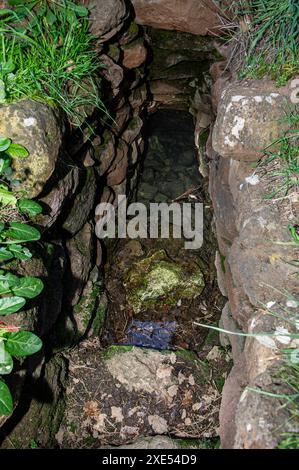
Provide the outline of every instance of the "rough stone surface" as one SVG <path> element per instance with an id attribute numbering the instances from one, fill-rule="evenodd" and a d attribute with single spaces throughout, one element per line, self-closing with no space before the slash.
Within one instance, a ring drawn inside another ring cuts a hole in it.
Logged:
<path id="1" fill-rule="evenodd" d="M 90 10 L 91 32 L 100 39 L 101 42 L 106 41 L 116 34 L 122 27 L 125 19 L 126 19 L 128 14 L 125 0 L 104 0 L 106 1 L 88 0 L 88 7 Z"/>
<path id="2" fill-rule="evenodd" d="M 145 61 L 147 57 L 147 50 L 144 44 L 143 40 L 137 40 L 124 47 L 123 48 L 123 58 L 122 65 L 128 69 L 133 69 L 138 67 L 142 65 Z"/>
<path id="3" fill-rule="evenodd" d="M 25 159 L 16 157 L 13 161 L 14 177 L 21 180 L 22 184 L 17 188 L 25 191 L 27 197 L 36 197 L 42 190 L 45 184 L 53 173 L 61 145 L 62 139 L 59 121 L 53 110 L 48 105 L 36 101 L 25 100 L 5 106 L 0 106 L 0 135 L 10 138 L 15 143 L 23 145 L 29 152 L 29 156 Z"/>
<path id="4" fill-rule="evenodd" d="M 70 381 L 67 393 L 67 405 L 65 419 L 56 437 L 61 447 L 66 448 L 86 447 L 97 448 L 104 444 L 118 445 L 131 443 L 141 436 L 163 434 L 169 434 L 179 437 L 214 437 L 217 433 L 217 405 L 219 398 L 219 392 L 211 383 L 203 367 L 194 354 L 186 351 L 174 353 L 149 350 L 142 348 L 112 347 L 100 355 L 98 340 L 82 344 L 78 351 L 74 351 L 70 357 Z"/>
<path id="5" fill-rule="evenodd" d="M 81 230 L 72 238 L 67 241 L 67 247 L 70 264 L 70 271 L 68 277 L 68 289 L 66 293 L 70 302 L 73 306 L 77 304 L 85 284 L 87 282 L 92 265 L 93 251 L 93 227 L 88 221 Z"/>
<path id="6" fill-rule="evenodd" d="M 254 391 L 246 389 L 242 395 L 238 407 L 236 418 L 236 426 L 237 430 L 234 448 L 241 449 L 276 449 L 282 438 L 282 432 L 290 432 L 299 434 L 299 420 L 290 420 L 289 407 L 283 406 L 286 402 L 281 398 L 277 397 L 274 402 L 273 397 L 258 393 Z M 276 366 L 259 375 L 250 385 L 253 388 L 271 393 L 282 394 L 290 394 L 292 392 L 282 379 L 277 378 L 278 367 Z"/>
<path id="7" fill-rule="evenodd" d="M 63 225 L 63 229 L 65 229 L 69 234 L 74 235 L 81 229 L 86 222 L 90 215 L 94 206 L 97 188 L 94 170 L 91 168 L 87 168 L 85 175 L 85 181 L 83 181 L 82 187 L 78 191 L 68 215 Z"/>
<path id="8" fill-rule="evenodd" d="M 144 25 L 162 29 L 182 31 L 200 35 L 212 34 L 212 32 L 219 31 L 219 19 L 217 15 L 217 9 L 214 2 L 210 1 L 192 0 L 132 0 L 133 5 L 136 13 L 136 22 Z"/>
<path id="9" fill-rule="evenodd" d="M 134 263 L 133 267 L 129 270 L 124 281 L 124 284 L 128 292 L 127 296 L 129 305 L 133 308 L 134 312 L 137 313 L 149 307 L 159 303 L 176 304 L 181 299 L 197 297 L 202 291 L 205 284 L 203 274 L 199 266 L 189 260 L 188 264 L 174 262 L 169 258 L 164 250 L 160 250 L 141 260 Z"/>
<path id="10" fill-rule="evenodd" d="M 80 169 L 76 166 L 73 165 L 68 167 L 68 171 L 65 176 L 58 180 L 52 189 L 44 196 L 39 200 L 43 203 L 44 207 L 43 213 L 38 218 L 39 224 L 49 229 L 53 225 L 54 225 L 61 215 L 70 204 L 80 184 Z"/>
<path id="11" fill-rule="evenodd" d="M 262 151 L 280 137 L 283 131 L 287 129 L 287 124 L 282 122 L 286 107 L 291 104 L 290 99 L 285 92 L 276 88 L 274 82 L 265 82 L 248 81 L 238 84 L 234 84 L 225 89 L 222 94 L 221 102 L 218 108 L 218 112 L 213 134 L 213 149 L 223 157 L 230 158 L 234 158 L 238 160 L 253 161 L 259 160 L 262 155 Z"/>

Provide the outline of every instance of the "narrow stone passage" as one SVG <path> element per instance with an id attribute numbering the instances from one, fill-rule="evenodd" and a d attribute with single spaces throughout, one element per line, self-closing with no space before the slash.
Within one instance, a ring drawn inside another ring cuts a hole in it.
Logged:
<path id="1" fill-rule="evenodd" d="M 198 447 L 216 445 L 221 389 L 231 365 L 228 353 L 221 347 L 217 336 L 196 326 L 194 322 L 217 323 L 223 302 L 215 282 L 215 269 L 211 261 L 215 247 L 210 225 L 202 247 L 195 250 L 184 249 L 184 239 L 168 238 L 122 239 L 108 245 L 105 285 L 108 303 L 105 325 L 101 339 L 89 340 L 69 356 L 71 374 L 65 419 L 58 434 L 58 441 L 62 447 L 93 447 L 130 444 L 146 446 L 151 436 L 161 435 L 177 438 L 175 442 L 164 436 L 163 446 L 182 446 L 184 439 L 196 439 L 188 445 Z M 186 112 L 171 110 L 160 110 L 149 119 L 147 128 L 148 142 L 135 201 L 144 203 L 146 207 L 155 202 L 185 202 L 202 201 L 205 207 L 207 225 L 210 211 L 203 179 L 199 174 L 194 145 L 194 127 L 192 117 Z M 150 443 L 159 447 L 159 438 Z"/>

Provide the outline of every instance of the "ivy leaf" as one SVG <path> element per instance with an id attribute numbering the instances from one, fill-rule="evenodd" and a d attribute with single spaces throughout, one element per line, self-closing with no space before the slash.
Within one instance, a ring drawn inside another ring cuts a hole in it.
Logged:
<path id="1" fill-rule="evenodd" d="M 5 232 L 6 236 L 11 238 L 15 240 L 19 243 L 29 241 L 36 241 L 40 239 L 40 232 L 36 229 L 26 224 L 21 223 L 17 222 L 10 222 L 9 226 L 11 227 Z M 8 243 L 10 242 L 5 242 Z"/>
<path id="2" fill-rule="evenodd" d="M 24 298 L 16 296 L 12 296 L 14 297 L 7 297 L 0 299 L 0 316 L 4 316 L 13 313 L 17 312 L 19 310 L 25 305 L 26 301 Z"/>
<path id="3" fill-rule="evenodd" d="M 19 282 L 17 286 L 12 289 L 14 295 L 31 299 L 39 295 L 42 291 L 44 287 L 43 283 L 39 278 L 33 277 L 25 277 L 20 279 L 19 278 Z"/>
<path id="4" fill-rule="evenodd" d="M 4 189 L 0 189 L 0 204 L 4 205 L 5 206 L 9 205 L 10 206 L 15 206 L 17 202 L 17 198 L 15 197 L 11 191 Z"/>
<path id="5" fill-rule="evenodd" d="M 6 333 L 6 341 L 5 348 L 12 356 L 23 357 L 31 355 L 39 351 L 42 347 L 42 342 L 40 338 L 34 334 L 30 332 L 26 331 L 21 331 L 13 333 Z"/>
<path id="6" fill-rule="evenodd" d="M 0 280 L 0 295 L 2 295 L 11 294 L 11 290 L 10 285 L 7 281 L 4 281 Z"/>
<path id="7" fill-rule="evenodd" d="M 27 260 L 32 258 L 32 255 L 29 249 L 20 245 L 16 244 L 12 244 L 9 246 L 9 250 L 13 255 L 14 257 L 23 261 Z"/>
<path id="8" fill-rule="evenodd" d="M 0 137 L 0 152 L 6 151 L 9 147 L 11 144 L 11 139 L 6 138 L 4 137 Z"/>
<path id="9" fill-rule="evenodd" d="M 11 356 L 7 350 L 5 348 L 5 344 L 3 340 L 0 340 L 0 375 L 5 375 L 10 374 L 13 368 L 13 360 Z"/>
<path id="10" fill-rule="evenodd" d="M 13 402 L 11 394 L 8 387 L 7 386 L 1 379 L 0 382 L 0 415 L 2 415 L 7 416 L 11 414 L 13 410 Z"/>
<path id="11" fill-rule="evenodd" d="M 31 217 L 34 217 L 38 215 L 42 212 L 42 208 L 41 205 L 36 202 L 29 199 L 22 199 L 18 201 L 18 207 L 20 211 L 21 212 Z"/>
<path id="12" fill-rule="evenodd" d="M 29 153 L 27 149 L 23 146 L 19 144 L 14 144 L 12 143 L 8 148 L 6 151 L 6 152 L 10 157 L 15 158 L 24 158 L 28 157 Z"/>
<path id="13" fill-rule="evenodd" d="M 0 247 L 0 261 L 8 261 L 14 258 L 14 256 L 9 249 L 2 247 Z"/>

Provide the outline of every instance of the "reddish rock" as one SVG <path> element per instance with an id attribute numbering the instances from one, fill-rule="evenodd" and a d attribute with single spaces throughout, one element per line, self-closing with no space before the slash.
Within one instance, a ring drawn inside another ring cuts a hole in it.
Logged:
<path id="1" fill-rule="evenodd" d="M 82 3 L 87 4 L 90 11 L 90 29 L 92 33 L 100 39 L 100 43 L 106 41 L 112 37 L 121 29 L 128 14 L 125 0 L 107 0 L 103 1 L 93 0 L 81 0 Z"/>
<path id="2" fill-rule="evenodd" d="M 107 176 L 107 184 L 110 186 L 121 184 L 120 183 L 125 180 L 128 166 L 128 147 L 126 143 L 122 141 L 119 145 L 117 150 L 116 157 L 112 164 Z"/>
<path id="3" fill-rule="evenodd" d="M 114 97 L 115 96 L 117 95 L 119 91 L 119 87 L 123 80 L 124 76 L 124 72 L 122 68 L 114 62 L 111 58 L 106 55 L 101 55 L 100 60 L 102 64 L 104 67 L 101 71 L 101 75 L 109 82 L 110 82 L 112 89 Z"/>
<path id="4" fill-rule="evenodd" d="M 146 60 L 147 56 L 147 50 L 143 42 L 144 41 L 137 40 L 125 47 L 123 47 L 123 60 L 122 62 L 124 67 L 128 69 L 132 69 L 137 68 L 143 64 Z"/>
<path id="5" fill-rule="evenodd" d="M 216 121 L 213 133 L 213 149 L 223 157 L 246 161 L 258 161 L 262 156 L 263 150 L 277 140 L 288 127 L 288 124 L 282 120 L 286 108 L 291 105 L 290 97 L 292 93 L 288 92 L 284 89 L 277 89 L 274 82 L 264 81 L 245 81 L 239 84 L 234 84 L 226 88 L 222 93 Z"/>
<path id="6" fill-rule="evenodd" d="M 220 22 L 218 14 L 219 12 L 213 0 L 133 0 L 132 1 L 136 14 L 136 22 L 140 24 L 149 26 L 160 29 L 175 30 L 201 35 L 211 35 L 216 32 L 220 33 Z"/>

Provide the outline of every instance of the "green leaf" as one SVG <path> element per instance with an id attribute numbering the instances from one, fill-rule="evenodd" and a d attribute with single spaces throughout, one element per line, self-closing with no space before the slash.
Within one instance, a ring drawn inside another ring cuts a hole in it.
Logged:
<path id="1" fill-rule="evenodd" d="M 2 270 L 0 270 L 0 282 L 4 281 L 9 283 L 9 286 L 12 287 L 18 285 L 19 281 L 19 277 L 9 272 Z"/>
<path id="2" fill-rule="evenodd" d="M 13 297 L 7 297 L 0 299 L 0 316 L 4 316 L 13 313 L 17 312 L 19 310 L 25 305 L 26 301 L 24 298 L 15 296 Z"/>
<path id="3" fill-rule="evenodd" d="M 18 241 L 18 243 L 28 241 L 35 241 L 39 240 L 41 236 L 39 231 L 33 227 L 29 226 L 29 225 L 17 222 L 10 222 L 10 225 L 9 223 L 10 228 L 5 232 L 6 236 Z"/>
<path id="4" fill-rule="evenodd" d="M 0 375 L 5 375 L 10 374 L 13 368 L 13 360 L 11 356 L 7 350 L 5 348 L 5 344 L 3 340 L 4 339 L 0 340 Z"/>
<path id="5" fill-rule="evenodd" d="M 42 342 L 40 338 L 34 334 L 30 332 L 26 331 L 21 331 L 13 333 L 8 333 L 6 336 L 7 340 L 5 346 L 6 349 L 12 356 L 23 357 L 34 354 L 39 351 L 42 347 Z"/>
<path id="6" fill-rule="evenodd" d="M 0 261 L 7 261 L 13 259 L 14 257 L 8 248 L 0 247 Z"/>
<path id="7" fill-rule="evenodd" d="M 10 293 L 12 293 L 10 287 L 9 283 L 6 281 L 1 281 L 0 279 L 0 295 L 12 294 Z"/>
<path id="8" fill-rule="evenodd" d="M 0 382 L 0 415 L 2 415 L 7 416 L 11 414 L 13 410 L 13 400 L 10 392 L 9 389 L 5 383 L 1 379 Z"/>
<path id="9" fill-rule="evenodd" d="M 43 283 L 39 278 L 33 277 L 24 277 L 19 280 L 19 284 L 15 287 L 12 289 L 14 294 L 14 295 L 31 299 L 39 295 L 42 291 L 44 287 Z"/>
<path id="10" fill-rule="evenodd" d="M 6 138 L 2 137 L 0 137 L 0 152 L 6 151 L 10 146 L 11 144 L 11 139 Z"/>
<path id="11" fill-rule="evenodd" d="M 10 157 L 7 156 L 6 157 L 4 153 L 0 159 L 0 174 L 4 174 L 2 173 L 9 168 L 11 162 Z"/>
<path id="12" fill-rule="evenodd" d="M 29 153 L 27 149 L 23 146 L 19 144 L 14 144 L 12 143 L 6 151 L 6 152 L 10 157 L 15 158 L 24 158 L 28 157 Z"/>
<path id="13" fill-rule="evenodd" d="M 12 253 L 14 257 L 23 261 L 27 260 L 32 258 L 32 255 L 29 249 L 21 245 L 15 244 L 10 244 L 8 250 Z"/>
<path id="14" fill-rule="evenodd" d="M 42 212 L 42 208 L 41 205 L 36 202 L 29 199 L 22 199 L 18 201 L 18 207 L 21 212 L 31 217 L 34 217 Z"/>
<path id="15" fill-rule="evenodd" d="M 11 191 L 4 189 L 0 189 L 0 204 L 4 205 L 5 206 L 9 205 L 10 206 L 15 206 L 17 202 L 17 198 L 15 197 Z"/>

